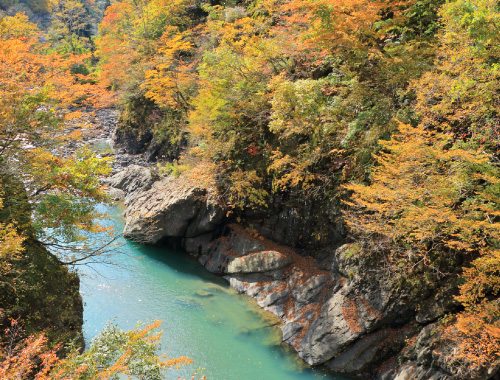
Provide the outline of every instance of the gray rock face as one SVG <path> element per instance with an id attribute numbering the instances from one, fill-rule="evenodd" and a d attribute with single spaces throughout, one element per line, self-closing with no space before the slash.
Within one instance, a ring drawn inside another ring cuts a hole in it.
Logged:
<path id="1" fill-rule="evenodd" d="M 390 364 L 386 367 L 391 367 L 391 362 L 395 364 L 394 356 L 398 354 L 405 345 L 408 338 L 415 334 L 415 328 L 403 327 L 401 328 L 385 328 L 364 336 L 353 344 L 348 346 L 341 354 L 326 363 L 326 366 L 336 372 L 358 377 L 364 379 L 373 378 L 375 372 L 382 372 L 378 369 Z M 376 366 L 376 371 L 373 370 Z"/>
<path id="2" fill-rule="evenodd" d="M 379 358 L 380 350 L 378 345 L 384 341 L 389 335 L 389 330 L 384 330 L 371 335 L 357 342 L 348 349 L 346 350 L 340 355 L 327 363 L 327 366 L 334 371 L 352 374 L 361 374 L 365 369 L 367 363 L 372 363 L 375 359 Z"/>
<path id="3" fill-rule="evenodd" d="M 233 226 L 226 235 L 212 242 L 199 245 L 195 255 L 202 264 L 212 272 L 224 275 L 234 289 L 255 299 L 259 306 L 273 313 L 284 321 L 281 327 L 283 341 L 294 347 L 302 359 L 311 365 L 325 365 L 337 373 L 342 373 L 362 379 L 370 378 L 388 380 L 417 379 L 449 380 L 456 379 L 488 380 L 499 371 L 500 361 L 482 367 L 474 372 L 457 365 L 453 358 L 453 346 L 441 352 L 435 343 L 437 338 L 433 324 L 424 328 L 416 322 L 422 319 L 423 312 L 416 312 L 410 298 L 392 285 L 391 281 L 376 273 L 371 274 L 365 265 L 360 247 L 355 244 L 340 246 L 319 265 L 313 258 L 302 256 L 288 249 L 277 246 L 265 239 L 256 237 L 237 226 Z M 425 322 L 446 310 L 447 294 L 438 304 L 438 309 L 429 308 Z M 409 344 L 412 337 L 416 337 L 416 343 L 412 348 Z M 398 355 L 403 364 L 399 365 L 395 359 Z M 461 368 L 466 372 L 458 373 L 456 368 Z"/>
<path id="4" fill-rule="evenodd" d="M 164 238 L 175 237 L 183 237 L 190 223 L 199 212 L 204 201 L 204 196 L 207 190 L 196 188 L 182 188 L 175 180 L 167 178 L 167 179 L 157 183 L 149 190 L 136 195 L 129 203 L 124 215 L 126 223 L 123 234 L 125 237 L 134 241 L 146 244 L 156 244 Z"/>
<path id="5" fill-rule="evenodd" d="M 250 213 L 247 212 L 246 218 L 261 235 L 272 240 L 277 243 L 286 245 L 290 247 L 322 247 L 336 244 L 344 238 L 346 232 L 344 226 L 339 217 L 342 206 L 338 201 L 333 199 L 327 204 L 322 204 L 320 208 L 312 202 L 305 199 L 299 201 L 297 198 L 293 206 L 289 205 L 285 205 L 285 201 L 281 195 L 275 194 L 270 202 L 270 207 L 262 210 L 254 210 Z M 322 227 L 326 221 L 328 224 L 328 234 L 322 234 L 320 238 L 313 233 Z"/>
<path id="6" fill-rule="evenodd" d="M 217 227 L 224 215 L 224 211 L 214 199 L 208 193 L 207 200 L 202 205 L 196 217 L 193 221 L 189 226 L 185 234 L 186 238 L 191 238 L 207 233 L 211 232 Z"/>
<path id="7" fill-rule="evenodd" d="M 114 201 L 120 201 L 125 199 L 125 193 L 123 190 L 112 187 L 110 187 L 106 189 L 106 192 L 110 198 Z"/>
<path id="8" fill-rule="evenodd" d="M 204 246 L 209 243 L 212 240 L 213 236 L 211 232 L 194 237 L 190 238 L 185 238 L 183 242 L 183 246 L 186 251 L 190 254 L 194 256 L 199 255 L 202 246 Z"/>
<path id="9" fill-rule="evenodd" d="M 410 363 L 406 363 L 394 374 L 389 374 L 383 377 L 382 380 L 405 380 L 409 379 L 416 380 L 453 380 L 457 378 L 449 375 L 438 370 L 426 367 L 416 366 Z"/>
<path id="10" fill-rule="evenodd" d="M 281 327 L 283 341 L 290 341 L 295 337 L 296 337 L 298 333 L 302 330 L 304 326 L 301 324 L 296 322 L 293 322 L 286 324 Z"/>
<path id="11" fill-rule="evenodd" d="M 355 309 L 346 312 L 346 308 L 354 309 L 349 303 L 349 299 L 341 292 L 337 292 L 326 302 L 319 316 L 314 321 L 301 342 L 300 352 L 302 357 L 308 364 L 315 365 L 323 363 L 340 354 L 345 347 L 367 330 L 362 327 L 364 321 L 360 320 Z"/>
<path id="12" fill-rule="evenodd" d="M 378 281 L 352 276 L 351 271 L 362 273 L 359 262 L 354 258 L 353 251 L 356 247 L 346 245 L 339 248 L 330 257 L 330 261 L 324 265 L 328 270 L 320 269 L 314 259 L 302 256 L 290 250 L 277 246 L 265 239 L 256 237 L 237 226 L 233 226 L 227 235 L 208 244 L 202 244 L 195 255 L 208 270 L 225 276 L 233 288 L 254 298 L 260 306 L 280 317 L 285 322 L 282 327 L 283 341 L 293 346 L 303 360 L 312 365 L 325 364 L 339 372 L 354 375 L 366 375 L 390 355 L 396 352 L 391 346 L 401 349 L 404 340 L 394 338 L 397 334 L 389 336 L 389 332 L 380 329 L 386 324 L 405 319 L 408 311 L 402 299 L 395 297 L 390 288 L 383 280 Z"/>
<path id="13" fill-rule="evenodd" d="M 262 251 L 254 253 L 241 257 L 236 257 L 229 261 L 226 271 L 229 274 L 266 272 L 284 268 L 293 262 L 291 258 L 275 251 Z"/>
<path id="14" fill-rule="evenodd" d="M 139 193 L 150 189 L 154 181 L 151 174 L 151 171 L 147 168 L 137 165 L 131 165 L 124 170 L 103 181 L 110 187 L 119 189 L 124 191 L 126 195 L 125 202 L 129 203 L 131 199 Z"/>
<path id="15" fill-rule="evenodd" d="M 371 345 L 369 340 L 365 341 L 362 356 L 359 350 L 356 363 L 344 356 L 343 360 L 331 361 L 351 348 L 370 332 L 380 330 L 383 326 L 406 322 L 413 312 L 411 306 L 405 304 L 404 295 L 398 294 L 385 279 L 367 275 L 361 277 L 364 268 L 355 255 L 357 247 L 353 245 L 344 245 L 337 249 L 327 267 L 338 285 L 328 296 L 324 303 L 318 316 L 311 324 L 300 343 L 299 353 L 304 360 L 310 364 L 316 365 L 328 362 L 337 372 L 352 373 L 356 367 L 360 370 L 376 363 L 372 362 L 375 357 L 367 347 Z"/>

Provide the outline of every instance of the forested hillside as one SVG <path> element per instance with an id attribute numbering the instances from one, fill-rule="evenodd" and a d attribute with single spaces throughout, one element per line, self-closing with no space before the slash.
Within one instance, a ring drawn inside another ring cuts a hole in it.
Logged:
<path id="1" fill-rule="evenodd" d="M 115 2 L 106 10 L 95 44 L 103 81 L 119 94 L 123 113 L 117 139 L 134 152 L 159 160 L 161 170 L 214 187 L 232 218 L 249 223 L 278 208 L 313 209 L 314 218 L 309 218 L 309 235 L 287 243 L 314 252 L 315 247 L 347 241 L 358 242 L 360 259 L 370 262 L 373 269 L 422 303 L 447 292 L 455 295 L 455 303 L 441 323 L 441 353 L 453 346 L 454 359 L 444 364 L 452 371 L 465 371 L 465 376 L 475 376 L 483 365 L 499 360 L 499 255 L 500 179 L 498 170 L 499 128 L 499 44 L 500 8 L 495 0 L 424 1 L 321 0 L 269 0 L 210 2 L 153 0 L 148 2 Z"/>
<path id="2" fill-rule="evenodd" d="M 433 360 L 457 378 L 490 379 L 500 368 L 500 134 L 500 5 L 495 0 L 398 0 L 264 0 L 242 1 L 160 0 L 127 0 L 104 3 L 62 0 L 54 2 L 0 3 L 3 12 L 0 20 L 1 120 L 0 158 L 2 182 L 14 175 L 22 178 L 34 219 L 29 236 L 14 217 L 0 219 L 1 256 L 14 258 L 23 253 L 23 241 L 32 235 L 55 245 L 54 236 L 78 241 L 81 231 L 95 231 L 93 206 L 104 198 L 96 178 L 109 170 L 86 150 L 68 158 L 57 157 L 44 148 L 58 135 L 51 127 L 57 119 L 74 117 L 63 109 L 113 102 L 122 112 L 114 140 L 129 152 L 157 162 L 158 175 L 168 175 L 212 189 L 228 218 L 260 232 L 263 218 L 291 209 L 303 223 L 293 238 L 280 241 L 314 256 L 322 247 L 353 243 L 349 255 L 410 299 L 418 311 L 448 296 L 434 336 Z M 42 35 L 24 15 L 13 13 L 25 8 L 46 32 Z M 46 229 L 59 230 L 47 238 Z M 16 269 L 8 263 L 0 271 Z M 41 149 L 25 150 L 30 143 Z M 415 349 L 415 342 L 408 342 L 409 350 Z"/>

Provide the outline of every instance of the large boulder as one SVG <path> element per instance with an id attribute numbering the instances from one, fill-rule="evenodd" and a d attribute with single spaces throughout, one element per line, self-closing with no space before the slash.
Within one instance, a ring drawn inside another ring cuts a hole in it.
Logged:
<path id="1" fill-rule="evenodd" d="M 166 238 L 181 238 L 185 236 L 186 231 L 199 212 L 206 200 L 206 189 L 182 186 L 181 182 L 171 178 L 159 182 L 156 182 L 150 190 L 142 192 L 131 199 L 124 214 L 126 223 L 123 234 L 125 237 L 137 242 L 145 244 L 156 244 Z"/>
<path id="2" fill-rule="evenodd" d="M 131 199 L 141 192 L 149 190 L 154 182 L 151 172 L 148 168 L 137 165 L 131 165 L 124 170 L 104 180 L 104 183 L 108 185 L 109 187 L 119 189 L 125 192 L 125 203 L 129 203 Z"/>
<path id="3" fill-rule="evenodd" d="M 286 256 L 279 252 L 271 250 L 269 251 L 262 251 L 254 253 L 241 257 L 236 257 L 231 259 L 227 266 L 226 272 L 229 274 L 256 273 L 272 271 L 284 268 L 293 262 L 290 257 Z"/>
<path id="4" fill-rule="evenodd" d="M 189 226 L 185 234 L 186 238 L 193 238 L 214 231 L 217 227 L 224 216 L 224 212 L 223 208 L 219 205 L 216 199 L 208 193 L 205 201 L 200 208 L 198 214 Z"/>

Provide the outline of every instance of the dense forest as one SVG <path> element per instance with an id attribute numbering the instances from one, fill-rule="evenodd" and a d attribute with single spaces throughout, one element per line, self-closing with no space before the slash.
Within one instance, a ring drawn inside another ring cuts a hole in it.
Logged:
<path id="1" fill-rule="evenodd" d="M 96 221 L 95 205 L 107 199 L 97 178 L 109 173 L 109 163 L 84 149 L 68 157 L 58 155 L 56 145 L 79 136 L 63 134 L 64 123 L 79 118 L 79 109 L 116 106 L 121 112 L 117 136 L 132 154 L 143 154 L 156 163 L 157 172 L 211 188 L 226 211 L 228 219 L 244 223 L 283 207 L 303 209 L 316 205 L 308 236 L 299 236 L 292 245 L 313 254 L 320 247 L 347 241 L 355 243 L 355 256 L 423 307 L 429 298 L 452 293 L 454 306 L 440 321 L 438 350 L 459 378 L 475 378 L 485 365 L 500 362 L 500 95 L 500 5 L 495 0 L 398 0 L 264 0 L 242 1 L 160 0 L 128 0 L 96 3 L 77 0 L 11 2 L 0 0 L 0 172 L 2 199 L 0 214 L 0 312 L 4 332 L 13 317 L 21 316 L 35 333 L 47 328 L 28 312 L 31 292 L 47 285 L 30 278 L 26 265 L 39 265 L 27 257 L 37 250 L 63 246 L 55 260 L 68 266 L 94 251 L 82 249 L 87 235 L 105 230 Z M 43 376 L 58 378 L 57 371 L 47 371 Z M 0 373 L 17 369 L 3 365 Z M 31 358 L 21 348 L 17 354 Z"/>

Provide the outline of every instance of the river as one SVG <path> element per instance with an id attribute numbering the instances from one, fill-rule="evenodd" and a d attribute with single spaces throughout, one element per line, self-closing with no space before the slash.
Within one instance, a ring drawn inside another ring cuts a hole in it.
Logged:
<path id="1" fill-rule="evenodd" d="M 346 378 L 305 366 L 298 358 L 295 352 L 281 344 L 278 318 L 260 309 L 252 299 L 239 294 L 229 287 L 224 279 L 209 272 L 185 253 L 161 247 L 142 246 L 125 240 L 119 250 L 113 254 L 116 265 L 95 264 L 82 269 L 81 292 L 84 302 L 84 333 L 87 343 L 104 327 L 107 322 L 113 320 L 123 329 L 135 328 L 139 322 L 146 323 L 158 319 L 163 321 L 162 351 L 173 357 L 184 355 L 194 360 L 193 365 L 171 373 L 169 378 L 176 379 L 180 376 L 190 378 L 196 369 L 203 368 L 201 372 L 210 380 L 308 380 L 319 379 L 344 380 Z M 118 206 L 110 209 L 112 221 L 120 232 L 124 226 Z"/>

